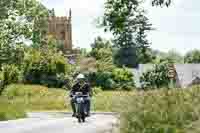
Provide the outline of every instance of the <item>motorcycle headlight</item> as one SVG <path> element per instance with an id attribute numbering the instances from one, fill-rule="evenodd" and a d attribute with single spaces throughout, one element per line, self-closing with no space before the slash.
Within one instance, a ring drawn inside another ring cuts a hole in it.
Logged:
<path id="1" fill-rule="evenodd" d="M 78 98 L 76 99 L 78 103 L 82 102 L 83 100 L 82 96 L 81 98 Z"/>

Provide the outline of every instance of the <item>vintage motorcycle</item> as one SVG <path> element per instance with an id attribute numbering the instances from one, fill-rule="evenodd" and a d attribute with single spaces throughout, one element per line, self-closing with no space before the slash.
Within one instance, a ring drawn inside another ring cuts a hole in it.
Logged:
<path id="1" fill-rule="evenodd" d="M 73 96 L 75 100 L 76 112 L 77 110 L 76 116 L 78 120 L 79 123 L 84 122 L 85 122 L 86 114 L 86 108 L 85 99 L 89 96 L 87 95 L 83 95 L 83 93 L 81 92 L 76 92 L 74 96 Z"/>

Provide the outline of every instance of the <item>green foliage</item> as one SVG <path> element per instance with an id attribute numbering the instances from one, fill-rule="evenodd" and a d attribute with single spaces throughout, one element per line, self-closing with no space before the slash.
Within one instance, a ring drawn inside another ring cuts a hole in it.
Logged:
<path id="1" fill-rule="evenodd" d="M 123 83 L 124 82 L 132 82 L 133 80 L 133 73 L 131 72 L 126 68 L 121 68 L 123 69 L 119 68 L 117 68 L 113 70 L 112 73 L 113 79 L 117 82 Z"/>
<path id="2" fill-rule="evenodd" d="M 70 66 L 65 58 L 61 53 L 54 53 L 54 51 L 49 49 L 49 50 L 42 51 L 44 50 L 39 51 L 35 49 L 32 49 L 26 53 L 24 60 L 24 73 L 26 82 L 30 82 L 30 83 L 47 85 L 53 87 L 60 87 L 64 84 L 57 84 L 58 82 L 58 77 L 56 77 L 60 74 L 69 74 L 70 70 Z"/>
<path id="3" fill-rule="evenodd" d="M 106 90 L 112 89 L 116 89 L 116 85 L 115 87 L 116 84 L 112 78 L 112 73 L 110 72 L 95 72 L 97 73 L 93 73 L 92 77 L 91 75 L 92 79 L 90 77 L 90 81 L 91 79 L 93 83 L 94 81 L 95 86 L 103 87 L 101 88 L 105 90 L 108 89 Z"/>
<path id="4" fill-rule="evenodd" d="M 21 81 L 22 79 L 22 73 L 17 66 L 13 65 L 14 64 L 9 65 L 3 64 L 5 65 L 2 65 L 0 73 L 0 95 L 1 95 L 5 88 L 5 86 L 6 86 L 12 83 L 17 83 Z"/>
<path id="5" fill-rule="evenodd" d="M 100 87 L 104 90 L 122 90 L 132 90 L 134 87 L 133 75 L 128 69 L 124 68 L 123 69 L 119 68 L 115 68 L 114 70 L 110 72 L 106 71 L 101 71 L 90 73 L 87 76 L 88 80 L 90 81 L 92 86 L 96 86 Z"/>
<path id="6" fill-rule="evenodd" d="M 96 57 L 95 54 L 96 56 L 95 51 L 92 51 L 94 50 L 98 49 L 96 50 L 103 48 L 111 48 L 111 43 L 108 41 L 104 39 L 99 36 L 96 38 L 95 37 L 94 43 L 91 44 L 92 49 L 91 54 L 90 52 L 91 56 Z"/>
<path id="7" fill-rule="evenodd" d="M 5 63 L 8 64 L 17 64 L 17 65 L 21 64 L 23 59 L 24 53 L 24 48 L 23 44 L 28 40 L 33 42 L 33 44 L 38 46 L 45 38 L 46 33 L 47 29 L 47 23 L 48 11 L 41 3 L 36 0 L 14 0 L 16 1 L 10 0 L 1 0 L 0 5 L 0 12 L 1 10 L 0 20 L 0 66 Z"/>
<path id="8" fill-rule="evenodd" d="M 113 54 L 112 50 L 112 46 L 110 42 L 106 40 L 101 38 L 102 37 L 98 37 L 93 41 L 95 42 L 91 44 L 92 49 L 90 53 L 89 52 L 89 56 L 90 56 L 96 59 L 97 61 L 96 65 L 97 69 L 97 70 L 102 71 L 111 71 L 113 68 L 114 67 L 113 62 L 113 57 L 112 59 Z"/>
<path id="9" fill-rule="evenodd" d="M 130 67 L 137 67 L 138 63 L 138 61 L 136 53 L 136 49 L 133 47 L 129 47 L 127 48 L 121 48 L 116 51 L 114 55 L 114 62 L 117 66 L 122 67 L 124 66 L 132 68 Z"/>
<path id="10" fill-rule="evenodd" d="M 182 55 L 175 50 L 171 49 L 173 50 L 168 51 L 166 58 L 166 60 L 171 61 L 169 62 L 177 63 L 181 64 L 184 63 L 184 59 Z"/>
<path id="11" fill-rule="evenodd" d="M 0 42 L 0 66 L 1 68 L 2 64 L 12 64 L 21 65 L 22 63 L 22 62 L 24 55 L 24 46 L 20 44 L 14 45 L 16 46 L 11 45 L 7 45 Z"/>
<path id="12" fill-rule="evenodd" d="M 155 57 L 154 63 L 156 63 L 166 61 L 175 63 L 179 64 L 183 64 L 184 62 L 184 57 L 178 52 L 174 49 L 171 49 L 173 50 L 169 50 L 166 54 L 165 52 L 155 51 L 154 49 L 153 53 L 156 58 Z"/>
<path id="13" fill-rule="evenodd" d="M 97 60 L 97 70 L 102 71 L 111 71 L 115 67 L 113 63 L 113 53 L 111 49 L 109 48 L 110 49 L 106 48 L 102 48 L 97 51 L 97 55 L 99 58 Z"/>
<path id="14" fill-rule="evenodd" d="M 185 55 L 184 60 L 185 63 L 200 63 L 200 50 L 193 50 L 191 51 L 190 51 Z"/>
<path id="15" fill-rule="evenodd" d="M 145 49 L 141 48 L 137 50 L 137 59 L 139 64 L 144 64 L 153 63 L 156 58 L 156 57 L 153 53 L 151 48 L 143 48 Z"/>
<path id="16" fill-rule="evenodd" d="M 113 70 L 112 73 L 112 77 L 115 82 L 116 82 L 117 86 L 117 88 L 124 90 L 130 91 L 131 89 L 132 91 L 135 86 L 133 77 L 134 77 L 133 73 L 126 68 L 121 68 L 123 69 L 119 68 L 117 68 Z"/>
<path id="17" fill-rule="evenodd" d="M 103 27 L 104 25 L 106 31 L 108 30 L 112 32 L 114 36 L 114 45 L 118 48 L 120 48 L 116 55 L 115 59 L 115 63 L 119 66 L 133 67 L 137 67 L 138 62 L 140 57 L 140 60 L 143 54 L 145 59 L 146 51 L 147 50 L 149 45 L 149 41 L 147 39 L 147 32 L 151 30 L 151 23 L 150 25 L 149 20 L 146 16 L 146 13 L 142 7 L 142 1 L 134 0 L 126 0 L 122 1 L 116 0 L 107 0 L 105 4 L 105 11 L 103 19 Z"/>
<path id="18" fill-rule="evenodd" d="M 7 85 L 13 83 L 18 83 L 20 80 L 21 76 L 21 72 L 18 67 L 17 67 L 14 65 L 3 65 L 2 67 L 1 76 L 2 74 L 2 79 L 4 83 L 5 84 Z"/>
<path id="19" fill-rule="evenodd" d="M 168 63 L 166 62 L 161 62 L 163 63 L 156 64 L 153 69 L 146 71 L 148 72 L 143 73 L 143 74 L 140 78 L 140 80 L 142 84 L 142 88 L 146 89 L 155 88 L 167 87 L 169 83 L 170 80 L 168 76 Z"/>

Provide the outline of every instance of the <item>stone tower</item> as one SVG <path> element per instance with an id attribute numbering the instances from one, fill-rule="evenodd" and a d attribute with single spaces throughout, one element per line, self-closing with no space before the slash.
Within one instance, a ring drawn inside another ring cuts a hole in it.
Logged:
<path id="1" fill-rule="evenodd" d="M 63 45 L 62 48 L 63 46 L 63 51 L 66 53 L 68 53 L 72 51 L 72 30 L 71 17 L 72 17 L 71 13 L 71 9 L 70 9 L 68 18 L 67 16 L 63 17 L 59 17 L 53 16 L 54 17 L 49 17 L 48 22 L 48 35 L 52 35 L 56 39 Z"/>

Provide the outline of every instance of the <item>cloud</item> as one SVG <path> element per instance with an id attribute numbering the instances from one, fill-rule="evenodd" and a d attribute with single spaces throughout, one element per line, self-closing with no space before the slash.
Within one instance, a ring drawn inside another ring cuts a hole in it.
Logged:
<path id="1" fill-rule="evenodd" d="M 65 6 L 67 8 L 77 9 L 80 10 L 84 12 L 98 12 L 99 10 L 99 9 L 103 3 L 102 0 L 64 0 Z"/>
<path id="2" fill-rule="evenodd" d="M 149 38 L 152 43 L 153 48 L 165 51 L 174 48 L 178 50 L 183 53 L 191 49 L 196 48 L 200 48 L 198 44 L 200 41 L 199 37 L 200 31 L 199 27 L 200 19 L 200 0 L 174 0 L 172 5 L 168 8 L 151 7 L 150 0 L 143 6 L 150 12 L 146 15 L 150 18 L 150 21 L 157 30 L 150 33 Z M 94 39 L 98 35 L 109 38 L 110 37 L 101 30 L 96 28 L 94 21 L 96 18 L 103 15 L 103 4 L 105 0 L 42 0 L 43 4 L 50 8 L 55 8 L 56 14 L 60 16 L 67 15 L 70 8 L 72 9 L 73 38 L 73 42 L 76 46 L 89 48 L 90 44 Z"/>

